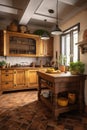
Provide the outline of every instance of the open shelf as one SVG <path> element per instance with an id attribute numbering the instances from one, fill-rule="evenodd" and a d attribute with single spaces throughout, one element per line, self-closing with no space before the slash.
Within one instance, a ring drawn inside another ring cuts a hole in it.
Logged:
<path id="1" fill-rule="evenodd" d="M 82 41 L 75 44 L 78 45 L 80 47 L 81 51 L 82 54 L 87 53 L 87 41 Z"/>

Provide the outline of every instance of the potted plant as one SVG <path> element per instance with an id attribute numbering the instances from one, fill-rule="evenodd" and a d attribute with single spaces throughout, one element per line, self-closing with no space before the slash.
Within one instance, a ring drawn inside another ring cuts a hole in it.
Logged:
<path id="1" fill-rule="evenodd" d="M 50 37 L 50 34 L 47 30 L 39 29 L 35 31 L 34 32 L 33 34 L 41 36 L 46 32 Z"/>
<path id="2" fill-rule="evenodd" d="M 59 66 L 59 69 L 63 72 L 67 71 L 66 70 L 65 71 L 67 58 L 66 55 L 60 55 L 59 58 L 58 62 Z"/>
<path id="3" fill-rule="evenodd" d="M 0 60 L 0 66 L 1 68 L 5 68 L 6 64 L 6 61 L 2 60 L 1 62 Z"/>
<path id="4" fill-rule="evenodd" d="M 73 74 L 83 74 L 85 70 L 85 64 L 80 61 L 76 61 L 78 62 L 70 62 L 70 66 L 69 69 L 72 75 Z"/>

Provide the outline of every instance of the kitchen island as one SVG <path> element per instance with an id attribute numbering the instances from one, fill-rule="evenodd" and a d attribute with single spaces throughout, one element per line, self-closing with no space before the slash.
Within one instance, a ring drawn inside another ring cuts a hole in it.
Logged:
<path id="1" fill-rule="evenodd" d="M 39 84 L 38 91 L 38 100 L 45 104 L 45 106 L 47 106 L 49 110 L 51 110 L 52 113 L 55 120 L 57 120 L 60 113 L 62 113 L 74 110 L 78 110 L 80 112 L 84 112 L 85 107 L 84 98 L 84 89 L 85 85 L 86 75 L 71 75 L 71 73 L 70 72 L 57 74 L 52 74 L 44 72 L 39 71 L 37 72 L 38 76 L 38 80 Z M 68 105 L 66 106 L 60 106 L 58 103 L 58 98 L 61 96 L 59 95 L 66 96 L 66 98 L 68 98 L 68 94 L 70 93 L 74 93 L 76 97 L 76 98 L 74 103 L 68 103 Z M 49 95 L 48 97 L 44 97 L 43 92 L 42 94 L 43 88 L 43 84 L 49 91 Z"/>

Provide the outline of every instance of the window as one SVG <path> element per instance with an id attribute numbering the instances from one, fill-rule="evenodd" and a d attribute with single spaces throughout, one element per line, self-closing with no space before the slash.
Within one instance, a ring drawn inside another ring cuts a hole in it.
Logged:
<path id="1" fill-rule="evenodd" d="M 74 61 L 74 62 L 79 60 L 79 52 L 78 47 L 75 43 L 79 42 L 78 41 L 78 36 L 80 25 L 79 23 L 74 26 L 64 31 L 63 35 L 61 35 L 61 44 L 60 42 L 61 46 L 60 52 L 61 51 L 60 53 L 62 53 L 60 54 L 66 56 L 67 60 L 66 63 L 67 61 L 66 65 L 70 65 L 68 64 L 72 61 Z"/>

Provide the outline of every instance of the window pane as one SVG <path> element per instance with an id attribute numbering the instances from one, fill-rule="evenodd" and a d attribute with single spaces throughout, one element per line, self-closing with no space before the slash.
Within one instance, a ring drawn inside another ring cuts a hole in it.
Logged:
<path id="1" fill-rule="evenodd" d="M 67 63 L 65 64 L 69 65 L 70 61 L 70 34 L 67 34 L 66 37 L 66 51 Z"/>
<path id="2" fill-rule="evenodd" d="M 76 44 L 78 41 L 78 31 L 74 31 L 73 34 L 73 47 L 74 45 L 73 49 L 73 53 L 74 57 L 73 55 L 73 60 L 75 63 L 78 59 L 78 46 Z"/>
<path id="3" fill-rule="evenodd" d="M 62 55 L 64 55 L 65 49 L 65 43 L 64 45 L 65 41 L 65 36 L 63 36 L 62 39 L 62 50 L 61 51 Z"/>

